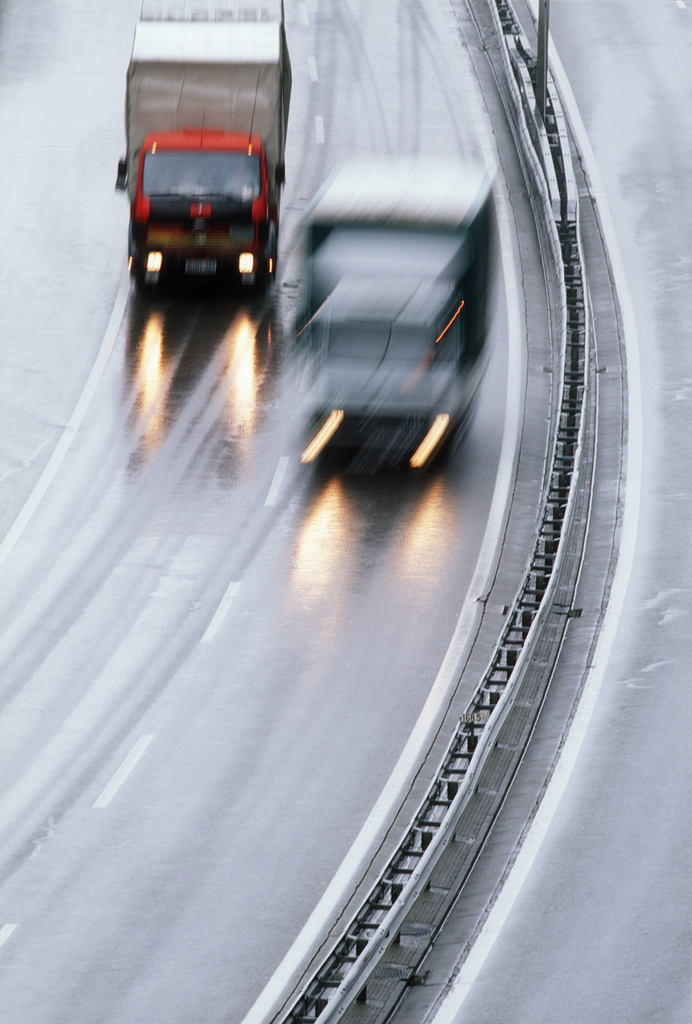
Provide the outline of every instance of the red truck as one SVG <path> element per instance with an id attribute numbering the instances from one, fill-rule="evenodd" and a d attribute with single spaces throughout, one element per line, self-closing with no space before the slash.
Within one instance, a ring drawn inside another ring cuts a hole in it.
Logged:
<path id="1" fill-rule="evenodd" d="M 127 79 L 126 117 L 127 157 L 119 163 L 117 184 L 128 191 L 131 207 L 128 248 L 131 270 L 138 283 L 155 283 L 161 276 L 178 272 L 190 276 L 236 276 L 245 284 L 270 282 L 276 272 L 280 200 L 284 177 L 284 154 L 291 86 L 291 69 L 281 11 L 275 20 L 239 21 L 144 19 L 138 21 Z"/>

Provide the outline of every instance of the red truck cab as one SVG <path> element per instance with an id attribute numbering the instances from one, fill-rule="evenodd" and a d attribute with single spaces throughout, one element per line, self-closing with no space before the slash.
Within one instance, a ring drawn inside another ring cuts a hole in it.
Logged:
<path id="1" fill-rule="evenodd" d="M 283 167 L 277 167 L 275 183 L 268 180 L 266 159 L 261 136 L 206 128 L 188 128 L 174 132 L 152 132 L 146 136 L 139 157 L 135 195 L 131 205 L 129 240 L 130 267 L 138 282 L 157 281 L 161 275 L 178 272 L 190 276 L 238 276 L 243 283 L 270 282 L 275 272 L 278 231 L 277 188 L 283 181 Z"/>

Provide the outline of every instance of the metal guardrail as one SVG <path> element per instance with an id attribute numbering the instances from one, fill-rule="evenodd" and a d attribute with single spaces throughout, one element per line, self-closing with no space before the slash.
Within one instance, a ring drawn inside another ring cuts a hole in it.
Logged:
<path id="1" fill-rule="evenodd" d="M 549 198 L 552 216 L 556 220 L 560 220 L 562 199 L 550 145 L 544 121 L 538 115 L 534 100 L 531 67 L 526 58 L 526 50 L 521 37 L 507 36 L 505 40 L 513 74 L 517 83 L 525 123 L 534 149 L 539 159 Z"/>
<path id="2" fill-rule="evenodd" d="M 549 232 L 553 253 L 562 268 L 562 361 L 560 401 L 540 516 L 523 579 L 484 674 L 451 739 L 433 782 L 392 857 L 344 932 L 288 1012 L 281 1013 L 282 1024 L 327 1024 L 343 1017 L 354 1004 L 367 1001 L 367 986 L 372 978 L 387 979 L 390 989 L 414 983 L 422 951 L 413 956 L 413 965 L 401 957 L 383 961 L 403 935 L 424 938 L 423 948 L 432 941 L 434 926 L 413 922 L 406 927 L 407 917 L 428 886 L 434 869 L 451 842 L 482 780 L 484 769 L 514 708 L 517 692 L 537 649 L 548 613 L 560 611 L 566 619 L 572 609 L 555 603 L 575 506 L 584 431 L 584 407 L 588 378 L 588 307 L 580 257 L 578 202 L 565 123 L 554 87 L 549 81 L 545 122 L 537 119 L 532 85 L 533 59 L 507 0 L 489 0 L 500 34 L 505 38 L 507 78 L 514 83 L 516 109 L 524 119 L 521 136 L 530 138 L 541 169 L 543 204 L 552 221 Z M 385 1019 L 387 1009 L 374 1012 L 375 1019 Z M 391 1010 L 392 998 L 377 1004 Z"/>

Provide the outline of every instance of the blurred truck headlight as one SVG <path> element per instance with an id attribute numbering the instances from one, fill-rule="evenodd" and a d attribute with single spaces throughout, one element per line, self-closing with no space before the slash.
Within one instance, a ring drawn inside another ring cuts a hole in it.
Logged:
<path id="1" fill-rule="evenodd" d="M 311 442 L 302 453 L 301 462 L 306 463 L 312 462 L 316 458 L 336 432 L 344 417 L 344 410 L 333 410 L 329 415 L 324 423 Z"/>
<path id="2" fill-rule="evenodd" d="M 449 425 L 450 417 L 448 414 L 438 414 L 423 440 L 410 459 L 410 465 L 413 469 L 422 467 L 437 447 Z"/>
<path id="3" fill-rule="evenodd" d="M 162 261 L 162 252 L 149 252 L 147 256 L 146 265 L 146 271 L 149 273 L 155 273 L 161 271 Z"/>
<path id="4" fill-rule="evenodd" d="M 254 269 L 254 257 L 252 253 L 246 252 L 240 254 L 239 259 L 239 272 L 242 274 L 251 274 Z"/>

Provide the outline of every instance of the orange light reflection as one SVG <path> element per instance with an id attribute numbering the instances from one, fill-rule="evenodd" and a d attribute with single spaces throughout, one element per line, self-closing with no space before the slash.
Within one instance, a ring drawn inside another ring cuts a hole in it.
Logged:
<path id="1" fill-rule="evenodd" d="M 317 497 L 300 529 L 293 565 L 291 581 L 292 600 L 304 611 L 312 611 L 323 606 L 329 620 L 336 624 L 339 592 L 344 583 L 344 568 L 347 564 L 351 530 L 349 509 L 341 480 L 332 479 Z"/>
<path id="2" fill-rule="evenodd" d="M 259 365 L 256 341 L 257 326 L 246 315 L 242 315 L 233 323 L 226 336 L 225 343 L 228 354 L 228 359 L 225 373 L 227 384 L 227 421 L 230 432 L 234 436 L 251 434 L 254 426 L 257 414 L 259 388 L 264 375 Z"/>
<path id="3" fill-rule="evenodd" d="M 459 528 L 459 523 L 453 520 L 451 505 L 446 494 L 446 487 L 443 479 L 439 478 L 431 482 L 425 493 L 417 504 L 411 518 L 404 528 L 401 546 L 401 568 L 406 577 L 420 584 L 430 584 L 436 588 L 450 561 L 449 542 Z"/>
<path id="4" fill-rule="evenodd" d="M 136 410 L 141 437 L 141 448 L 149 454 L 161 445 L 164 435 L 165 403 L 167 391 L 166 382 L 165 363 L 163 351 L 163 318 L 160 312 L 153 312 L 148 318 L 139 348 L 135 371 L 135 383 L 137 390 Z"/>

